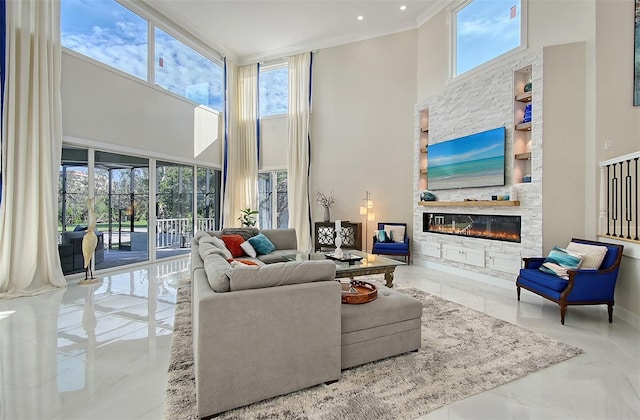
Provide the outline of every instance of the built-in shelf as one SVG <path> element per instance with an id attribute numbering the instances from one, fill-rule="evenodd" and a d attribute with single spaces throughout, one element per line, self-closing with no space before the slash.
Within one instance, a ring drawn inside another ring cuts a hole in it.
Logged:
<path id="1" fill-rule="evenodd" d="M 526 160 L 531 159 L 531 152 L 527 152 L 523 153 L 519 153 L 515 154 L 515 159 L 520 160 Z"/>
<path id="2" fill-rule="evenodd" d="M 515 100 L 521 102 L 530 102 L 532 99 L 532 91 L 528 91 L 530 92 L 525 92 L 521 94 L 519 94 L 515 96 Z"/>
<path id="3" fill-rule="evenodd" d="M 532 126 L 531 122 L 526 122 L 528 123 L 521 123 L 516 125 L 515 128 L 516 130 L 521 131 L 531 131 L 531 126 Z"/>
<path id="4" fill-rule="evenodd" d="M 508 201 L 486 200 L 477 200 L 475 201 L 420 201 L 418 204 L 422 206 L 431 207 L 489 207 L 512 206 L 520 206 L 520 201 Z"/>

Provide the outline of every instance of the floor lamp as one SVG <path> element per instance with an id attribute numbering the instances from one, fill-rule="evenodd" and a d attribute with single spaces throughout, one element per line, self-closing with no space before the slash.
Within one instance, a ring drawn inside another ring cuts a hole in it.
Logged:
<path id="1" fill-rule="evenodd" d="M 369 192 L 366 190 L 366 195 L 363 201 L 363 206 L 360 207 L 360 215 L 365 216 L 365 252 L 368 252 L 368 221 L 375 221 L 375 214 L 373 210 L 374 205 Z"/>

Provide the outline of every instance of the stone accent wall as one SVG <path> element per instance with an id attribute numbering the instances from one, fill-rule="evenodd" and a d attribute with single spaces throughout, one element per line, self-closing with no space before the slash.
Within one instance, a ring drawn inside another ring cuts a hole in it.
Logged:
<path id="1" fill-rule="evenodd" d="M 414 183 L 413 255 L 420 260 L 432 261 L 461 269 L 480 273 L 494 277 L 513 280 L 513 274 L 487 268 L 474 266 L 424 255 L 422 249 L 422 242 L 435 242 L 485 250 L 485 260 L 489 251 L 521 257 L 542 255 L 542 73 L 542 50 L 529 50 L 511 55 L 483 69 L 478 70 L 451 82 L 441 94 L 422 101 L 415 108 Z M 462 201 L 466 199 L 490 200 L 492 195 L 503 195 L 510 194 L 511 187 L 515 187 L 521 205 L 516 207 L 426 207 L 418 205 L 420 192 L 419 187 L 420 135 L 420 110 L 429 109 L 429 145 L 502 126 L 506 126 L 505 186 L 432 191 L 439 201 Z M 470 213 L 520 215 L 522 219 L 522 243 L 514 243 L 422 232 L 422 213 L 439 211 L 453 213 Z M 512 144 L 514 129 L 514 71 L 532 65 L 533 98 L 532 105 L 532 152 L 531 169 L 532 183 L 513 183 L 513 161 L 514 157 Z"/>

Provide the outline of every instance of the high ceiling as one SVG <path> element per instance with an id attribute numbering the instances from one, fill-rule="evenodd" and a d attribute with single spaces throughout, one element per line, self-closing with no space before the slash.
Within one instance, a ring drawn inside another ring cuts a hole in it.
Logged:
<path id="1" fill-rule="evenodd" d="M 241 64 L 280 58 L 288 55 L 347 43 L 416 28 L 444 7 L 450 0 L 281 0 L 142 0 L 149 6 L 162 14 L 214 49 L 234 59 Z M 401 11 L 403 4 L 407 8 Z"/>

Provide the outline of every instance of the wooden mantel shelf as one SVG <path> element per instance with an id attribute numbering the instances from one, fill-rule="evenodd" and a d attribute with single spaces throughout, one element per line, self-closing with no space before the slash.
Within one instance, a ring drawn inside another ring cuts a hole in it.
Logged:
<path id="1" fill-rule="evenodd" d="M 520 206 L 520 201 L 508 201 L 486 200 L 478 200 L 476 201 L 420 201 L 418 204 L 422 206 L 431 207 L 488 207 L 511 206 Z"/>

